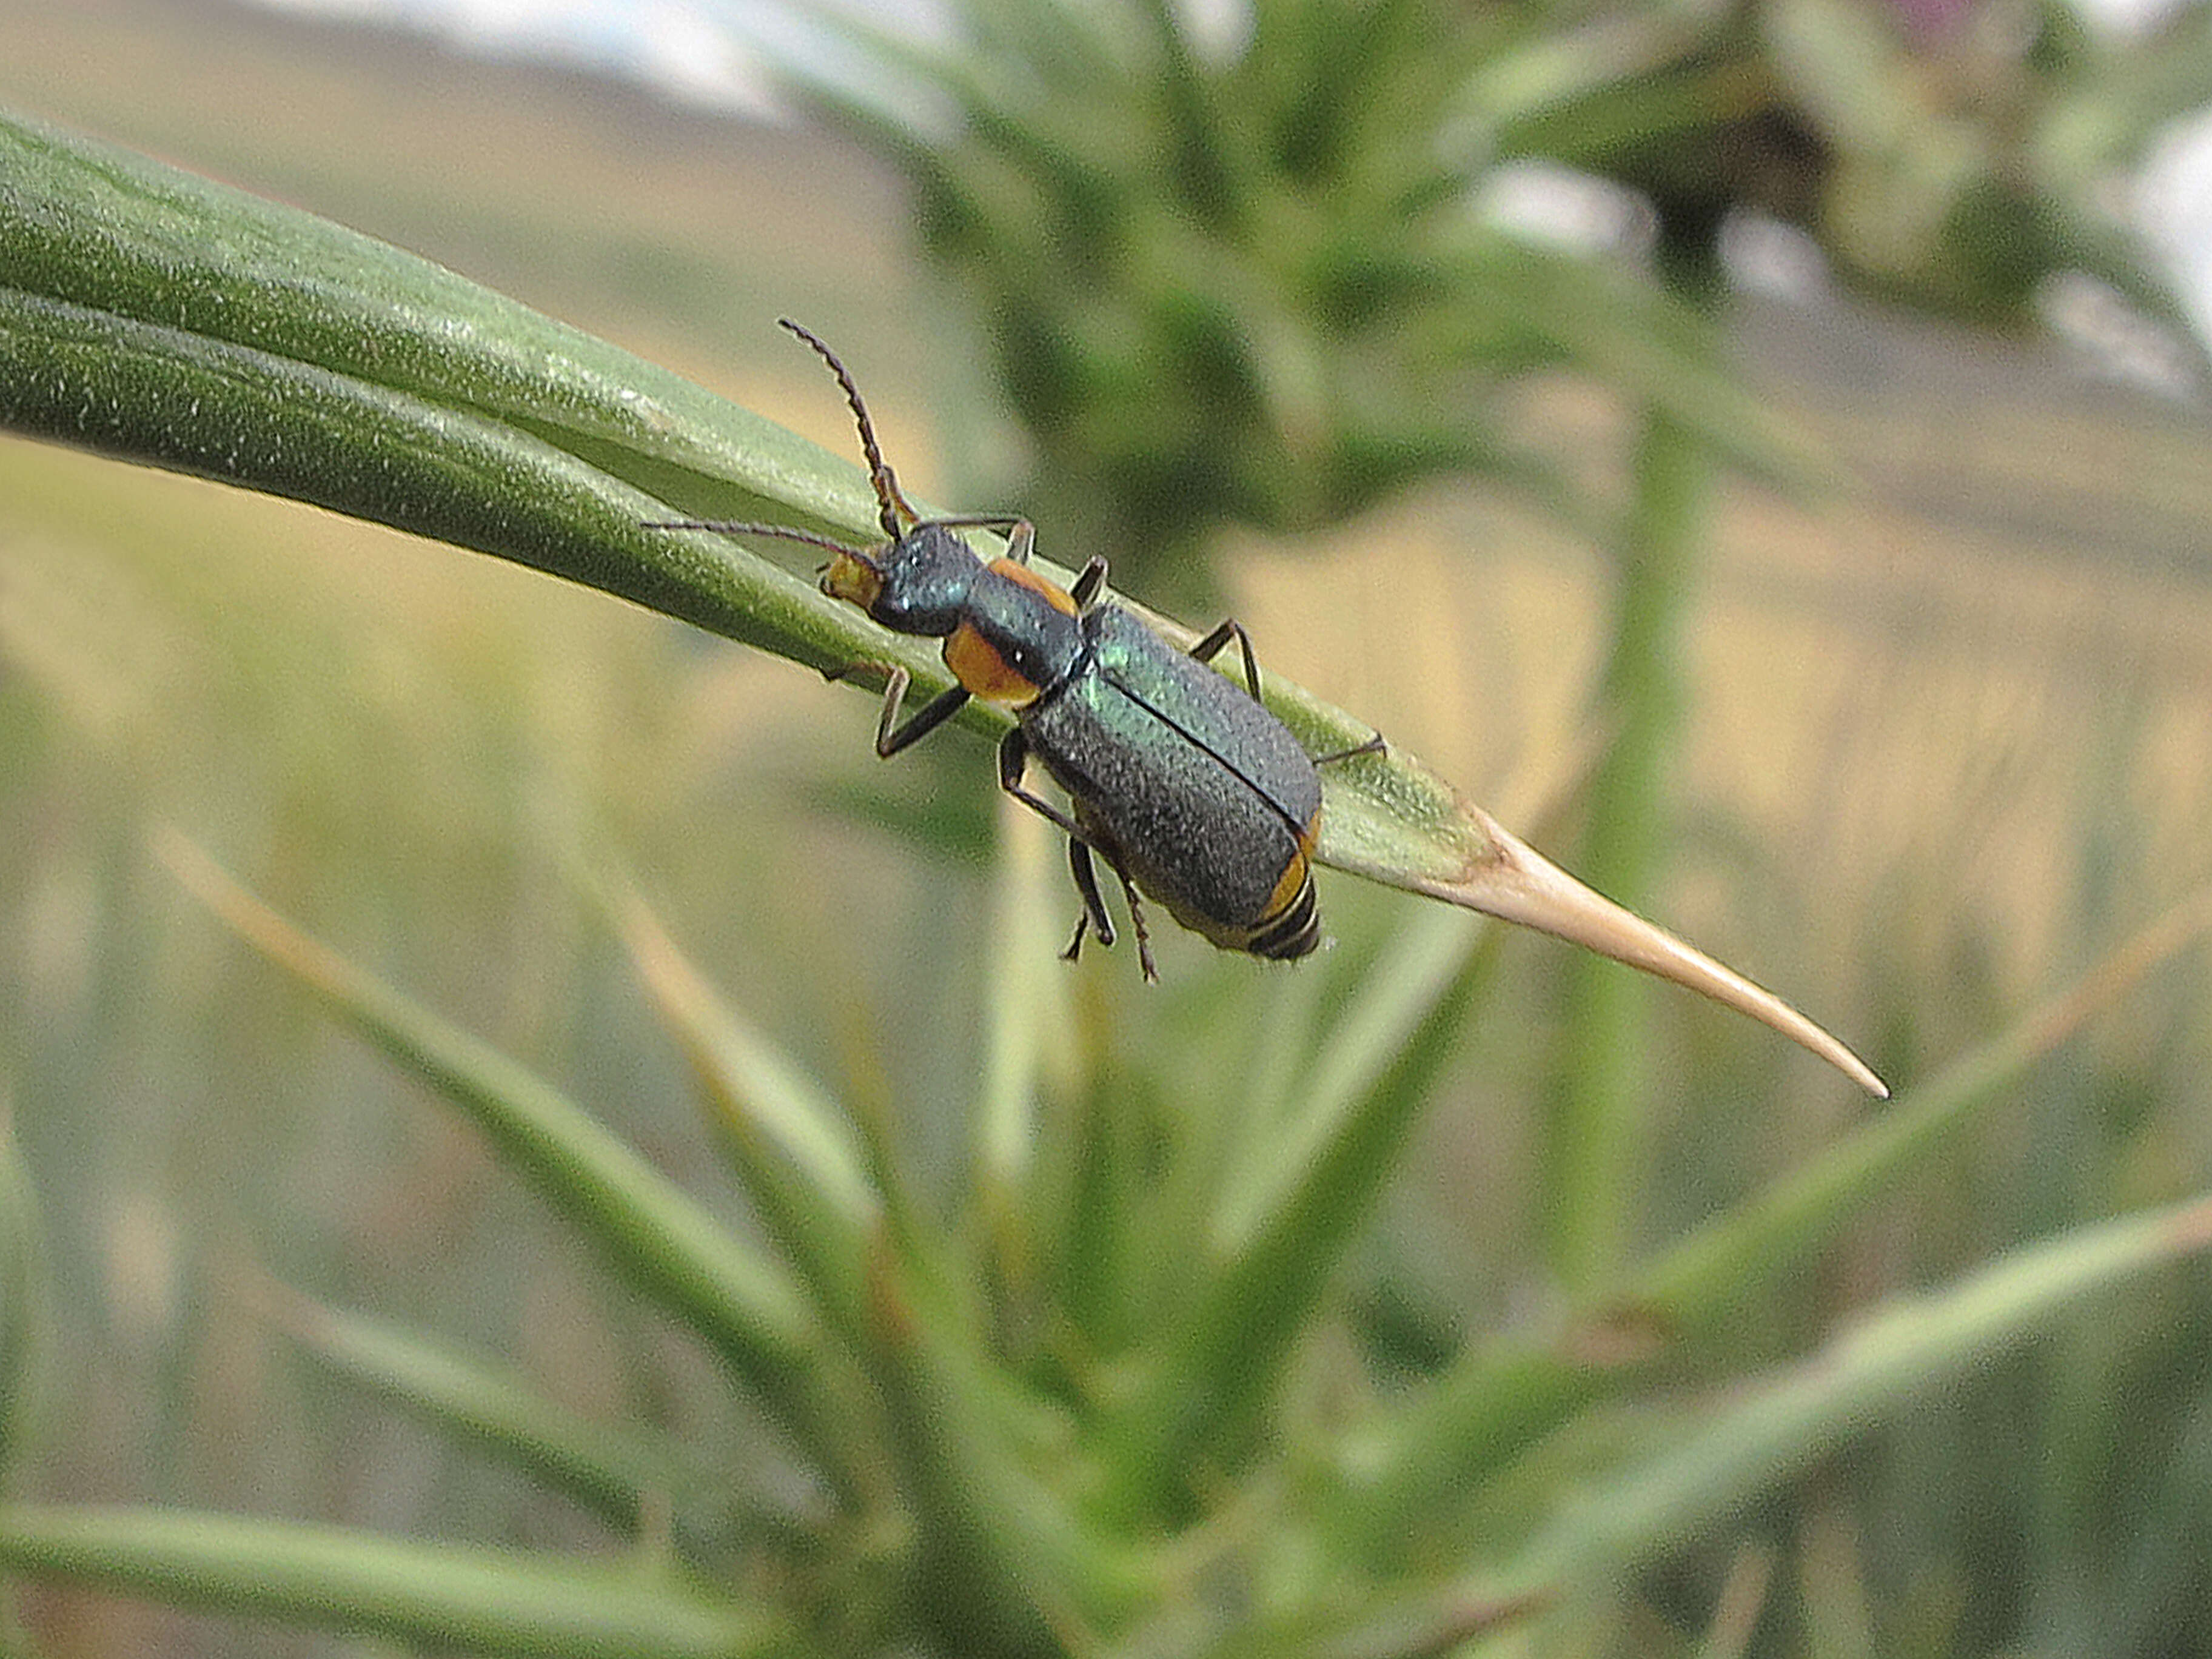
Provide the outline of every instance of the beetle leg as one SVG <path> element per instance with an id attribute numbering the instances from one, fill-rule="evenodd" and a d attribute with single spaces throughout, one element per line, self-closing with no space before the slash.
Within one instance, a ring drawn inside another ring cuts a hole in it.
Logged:
<path id="1" fill-rule="evenodd" d="M 1086 932 L 1095 933 L 1102 946 L 1109 947 L 1115 942 L 1115 933 L 1098 889 L 1090 846 L 1071 836 L 1067 842 L 1072 872 L 1083 907 L 1070 942 L 1061 955 L 1065 961 L 1077 961 Z"/>
<path id="2" fill-rule="evenodd" d="M 1091 832 L 1049 802 L 1027 789 L 1024 782 L 1028 752 L 1026 741 L 1020 726 L 1007 731 L 999 750 L 1000 787 L 1009 794 L 1039 814 L 1076 841 L 1089 846 L 1096 845 Z"/>
<path id="3" fill-rule="evenodd" d="M 1115 861 L 1114 867 L 1122 884 L 1136 939 L 1142 976 L 1147 984 L 1158 984 L 1158 977 L 1139 893 L 1132 880 Z"/>
<path id="4" fill-rule="evenodd" d="M 960 710 L 971 696 L 965 688 L 955 684 L 936 696 L 896 731 L 891 730 L 897 711 L 896 701 L 887 685 L 885 704 L 877 735 L 876 750 L 880 757 L 890 758 L 936 729 Z M 896 671 L 898 676 L 897 690 L 902 696 L 908 675 L 903 668 Z"/>
<path id="5" fill-rule="evenodd" d="M 1076 961 L 1086 931 L 1095 933 L 1103 946 L 1114 945 L 1116 936 L 1097 886 L 1092 857 L 1094 849 L 1087 843 L 1071 836 L 1069 842 L 1071 867 L 1084 907 L 1069 944 L 1062 953 L 1063 960 Z M 1122 885 L 1136 939 L 1141 973 L 1146 983 L 1158 983 L 1158 976 L 1138 890 L 1116 859 L 1102 851 Z"/>
<path id="6" fill-rule="evenodd" d="M 1248 688 L 1256 702 L 1261 698 L 1260 681 L 1254 652 L 1248 633 L 1234 618 L 1227 618 L 1191 649 L 1188 654 L 1200 662 L 1211 661 L 1233 637 L 1238 641 L 1246 673 Z M 1312 758 L 1315 766 L 1327 765 L 1363 755 L 1387 753 L 1387 744 L 1379 732 L 1358 744 Z"/>
<path id="7" fill-rule="evenodd" d="M 1035 529 L 1033 523 L 1018 516 L 1001 514 L 954 515 L 931 520 L 925 522 L 951 528 L 982 528 L 1005 530 L 1008 534 L 1006 556 L 1020 564 L 1028 565 L 1034 548 Z"/>
<path id="8" fill-rule="evenodd" d="M 1000 747 L 1000 785 L 1006 792 L 1064 831 L 1071 841 L 1071 866 L 1084 903 L 1084 914 L 1064 957 L 1074 960 L 1086 927 L 1096 933 L 1103 945 L 1111 945 L 1116 938 L 1097 888 L 1091 855 L 1095 853 L 1107 860 L 1123 886 L 1138 943 L 1140 965 L 1146 982 L 1157 982 L 1158 975 L 1138 891 L 1114 849 L 1099 843 L 1092 832 L 1048 801 L 1026 788 L 1024 781 L 1028 754 L 1026 738 L 1018 726 L 1007 732 Z"/>
<path id="9" fill-rule="evenodd" d="M 1249 634 L 1234 618 L 1227 618 L 1189 651 L 1188 654 L 1200 662 L 1210 662 L 1233 637 L 1239 643 L 1246 678 L 1246 687 L 1255 702 L 1261 700 L 1261 683 L 1255 654 Z"/>
<path id="10" fill-rule="evenodd" d="M 890 758 L 942 725 L 964 706 L 971 695 L 965 688 L 954 684 L 922 707 L 902 727 L 897 725 L 904 695 L 911 682 L 911 672 L 901 665 L 854 664 L 823 671 L 825 678 L 836 682 L 870 667 L 882 667 L 887 677 L 874 750 L 880 758 Z"/>
<path id="11" fill-rule="evenodd" d="M 1107 562 L 1103 556 L 1093 556 L 1079 574 L 1069 591 L 1079 608 L 1086 607 L 1093 601 L 1104 582 L 1108 568 Z"/>
<path id="12" fill-rule="evenodd" d="M 1354 746 L 1312 757 L 1312 763 L 1317 767 L 1334 763 L 1364 755 L 1388 753 L 1388 744 L 1378 731 L 1366 741 Z"/>

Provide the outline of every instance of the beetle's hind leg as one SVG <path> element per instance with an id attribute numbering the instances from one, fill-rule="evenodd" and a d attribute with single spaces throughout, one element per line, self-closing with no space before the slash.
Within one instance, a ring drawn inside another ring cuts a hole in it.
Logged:
<path id="1" fill-rule="evenodd" d="M 1116 865 L 1115 869 L 1122 884 L 1136 940 L 1141 973 L 1146 984 L 1158 984 L 1158 976 L 1139 893 L 1131 878 Z"/>
<path id="2" fill-rule="evenodd" d="M 1096 934 L 1102 946 L 1111 948 L 1117 937 L 1098 887 L 1091 849 L 1085 842 L 1071 836 L 1067 842 L 1072 874 L 1083 906 L 1069 943 L 1060 956 L 1068 962 L 1077 961 L 1086 933 Z"/>
<path id="3" fill-rule="evenodd" d="M 1028 746 L 1022 729 L 1017 726 L 1007 732 L 999 749 L 1000 787 L 1066 833 L 1069 836 L 1071 866 L 1085 908 L 1064 957 L 1075 960 L 1086 930 L 1096 933 L 1103 945 L 1111 946 L 1116 938 L 1097 886 L 1091 855 L 1095 852 L 1105 858 L 1123 885 L 1138 945 L 1140 965 L 1146 982 L 1157 982 L 1158 975 L 1138 892 L 1112 848 L 1099 845 L 1090 831 L 1067 814 L 1025 787 Z"/>
<path id="4" fill-rule="evenodd" d="M 1064 960 L 1077 961 L 1086 932 L 1095 933 L 1103 946 L 1111 947 L 1117 939 L 1097 881 L 1092 848 L 1087 842 L 1071 836 L 1068 841 L 1071 870 L 1084 907 L 1068 945 L 1061 954 Z M 1109 861 L 1122 884 L 1136 938 L 1141 972 L 1147 983 L 1157 983 L 1158 978 L 1139 894 L 1128 877 L 1109 856 Z"/>
<path id="5" fill-rule="evenodd" d="M 1196 660 L 1208 663 L 1233 639 L 1238 643 L 1246 678 L 1246 688 L 1255 702 L 1261 700 L 1261 682 L 1255 653 L 1249 633 L 1233 617 L 1225 619 L 1189 650 L 1188 654 Z"/>
<path id="6" fill-rule="evenodd" d="M 1234 618 L 1228 618 L 1191 648 L 1188 654 L 1200 662 L 1210 662 L 1233 638 L 1239 646 L 1249 691 L 1255 702 L 1261 700 L 1261 683 L 1255 653 L 1249 634 Z M 1379 732 L 1363 743 L 1312 758 L 1315 766 L 1327 765 L 1364 755 L 1388 753 L 1388 745 Z"/>

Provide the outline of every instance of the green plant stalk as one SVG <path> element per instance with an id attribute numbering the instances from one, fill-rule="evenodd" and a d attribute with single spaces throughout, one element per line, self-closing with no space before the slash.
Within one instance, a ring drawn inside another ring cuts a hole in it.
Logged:
<path id="1" fill-rule="evenodd" d="M 1200 1295 L 1162 1340 L 1164 1363 L 1121 1417 L 1112 1466 L 1116 1486 L 1103 1500 L 1109 1511 L 1130 1515 L 1172 1511 L 1202 1459 L 1241 1460 L 1291 1344 L 1310 1328 L 1329 1281 L 1369 1217 L 1438 1069 L 1454 1048 L 1491 957 L 1475 949 L 1479 935 L 1455 918 L 1440 916 L 1402 941 L 1399 965 L 1379 971 L 1367 994 L 1376 1006 L 1362 1017 L 1398 1030 L 1387 1063 L 1377 1065 L 1341 1102 L 1330 1102 L 1328 1133 L 1300 1151 L 1289 1180 L 1265 1206 L 1250 1233 L 1231 1241 L 1211 1240 L 1218 1253 Z"/>
<path id="2" fill-rule="evenodd" d="M 1634 503 L 1620 553 L 1613 643 L 1602 686 L 1600 720 L 1614 732 L 1589 789 L 1589 823 L 1582 857 L 1596 885 L 1632 908 L 1646 903 L 1663 866 L 1673 817 L 1667 781 L 1674 769 L 1686 702 L 1680 637 L 1705 530 L 1714 465 L 1705 441 L 1663 411 L 1647 412 L 1634 463 Z M 1604 1282 L 1622 1266 L 1642 1146 L 1641 1105 L 1648 1042 L 1644 984 L 1594 957 L 1578 955 L 1563 963 L 1563 1020 L 1549 1098 L 1542 1171 L 1545 1229 L 1552 1272 L 1571 1291 Z"/>
<path id="3" fill-rule="evenodd" d="M 21 1158 L 4 1083 L 0 1085 L 0 1492 L 15 1490 L 19 1459 L 37 1443 L 39 1389 L 50 1347 L 51 1335 L 44 1233 L 35 1191 Z"/>
<path id="4" fill-rule="evenodd" d="M 994 988 L 988 1001 L 987 1049 L 972 1152 L 981 1201 L 999 1245 L 1012 1247 L 1003 1230 L 1032 1206 L 1038 1085 L 1055 1064 L 1053 1035 L 1072 1028 L 1067 978 L 1035 973 L 1033 965 L 1060 947 L 1060 840 L 1041 818 L 1008 796 L 998 803 L 997 878 L 994 886 L 991 966 Z"/>

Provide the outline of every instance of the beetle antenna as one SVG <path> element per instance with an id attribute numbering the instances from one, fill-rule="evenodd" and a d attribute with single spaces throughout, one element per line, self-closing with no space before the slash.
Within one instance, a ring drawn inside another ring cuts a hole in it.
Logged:
<path id="1" fill-rule="evenodd" d="M 891 469 L 883 458 L 866 408 L 857 386 L 840 359 L 824 342 L 803 325 L 787 318 L 779 319 L 780 325 L 812 348 L 827 363 L 843 390 L 855 419 L 880 508 L 879 520 L 887 536 L 894 542 L 901 539 L 905 526 L 919 522 L 920 515 L 902 495 Z"/>

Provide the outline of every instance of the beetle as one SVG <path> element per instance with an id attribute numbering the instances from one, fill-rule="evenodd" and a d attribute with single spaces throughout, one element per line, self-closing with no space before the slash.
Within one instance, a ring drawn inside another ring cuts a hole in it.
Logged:
<path id="1" fill-rule="evenodd" d="M 1112 868 L 1126 895 L 1145 979 L 1158 980 L 1139 893 L 1157 900 L 1180 923 L 1220 947 L 1278 960 L 1305 957 L 1321 940 L 1312 865 L 1322 799 L 1317 765 L 1383 748 L 1380 737 L 1341 754 L 1313 757 L 1261 701 L 1258 670 L 1249 635 L 1230 618 L 1185 653 L 1103 593 L 1108 565 L 1095 556 L 1066 589 L 1030 568 L 1035 526 L 1015 514 L 923 517 L 907 501 L 882 454 L 861 394 L 838 356 L 810 330 L 785 319 L 781 324 L 823 359 L 846 395 L 866 459 L 887 544 L 867 550 L 787 526 L 735 521 L 690 521 L 647 526 L 784 538 L 829 551 L 819 585 L 894 632 L 938 638 L 954 684 L 901 722 L 910 671 L 889 664 L 874 749 L 887 759 L 936 730 L 974 697 L 1006 708 L 1016 721 L 998 748 L 1000 786 L 1067 834 L 1071 871 L 1083 908 L 1063 957 L 1074 961 L 1088 933 L 1109 947 L 1117 936 L 1097 881 L 1094 855 Z M 1006 554 L 984 562 L 954 532 L 969 527 L 1006 532 Z M 1069 800 L 1066 812 L 1027 787 L 1030 759 L 1040 762 Z M 1246 682 L 1243 690 L 1208 665 L 1233 640 L 1239 646 Z M 837 679 L 871 665 L 829 671 Z"/>

